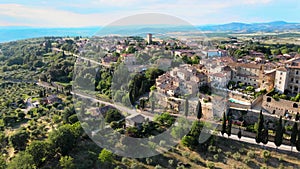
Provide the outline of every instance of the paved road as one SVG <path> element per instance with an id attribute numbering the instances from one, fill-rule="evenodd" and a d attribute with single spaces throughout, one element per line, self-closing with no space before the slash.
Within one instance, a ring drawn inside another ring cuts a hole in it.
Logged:
<path id="1" fill-rule="evenodd" d="M 240 138 L 242 139 L 240 140 L 237 135 L 232 135 L 228 138 L 227 134 L 225 132 L 224 137 L 225 137 L 229 139 L 236 140 L 252 144 L 257 145 L 258 145 L 255 140 L 254 138 L 244 137 Z M 291 146 L 287 145 L 280 145 L 282 146 L 278 147 L 278 150 L 287 151 L 291 151 Z M 269 141 L 264 147 L 274 149 L 276 149 L 276 147 L 274 143 Z M 294 146 L 293 151 L 294 152 L 298 152 Z M 221 133 L 219 131 L 218 136 L 222 137 Z M 262 143 L 258 144 L 261 145 L 263 148 L 263 144 Z"/>
<path id="2" fill-rule="evenodd" d="M 66 55 L 71 55 L 86 61 L 90 61 L 89 62 L 94 64 L 103 66 L 107 67 L 110 65 L 106 65 L 104 64 L 91 59 L 80 56 L 76 54 L 72 53 L 68 51 L 65 51 L 61 49 L 57 48 L 53 48 L 51 49 L 57 51 L 61 52 L 65 52 Z"/>

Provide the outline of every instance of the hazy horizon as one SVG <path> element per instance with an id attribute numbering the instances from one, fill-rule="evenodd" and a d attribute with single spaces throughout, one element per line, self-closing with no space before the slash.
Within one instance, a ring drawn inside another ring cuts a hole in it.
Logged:
<path id="1" fill-rule="evenodd" d="M 44 26 L 24 26 L 21 25 L 17 26 L 0 26 L 0 28 L 16 28 L 23 29 L 21 28 L 36 29 L 68 29 L 87 28 L 102 28 L 111 25 L 103 25 L 93 26 L 89 26 L 67 27 L 62 27 L 56 26 L 58 27 Z M 209 26 L 216 26 L 232 24 L 249 24 L 247 25 L 260 24 L 273 23 L 280 22 L 284 22 L 288 24 L 300 24 L 300 22 L 290 22 L 282 20 L 272 20 L 274 21 L 262 22 L 233 22 L 235 21 L 230 22 L 222 23 L 204 24 L 192 25 L 196 27 Z M 113 25 L 117 27 L 138 26 L 191 26 L 189 25 L 177 25 L 159 24 L 140 24 L 135 25 Z"/>

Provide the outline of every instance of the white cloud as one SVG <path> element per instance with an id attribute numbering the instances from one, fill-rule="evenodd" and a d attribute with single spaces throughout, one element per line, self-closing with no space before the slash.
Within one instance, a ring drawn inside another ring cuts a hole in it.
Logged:
<path id="1" fill-rule="evenodd" d="M 233 21 L 234 18 L 236 21 L 241 19 L 236 16 L 230 16 L 234 14 L 223 13 L 223 9 L 236 8 L 240 6 L 250 5 L 252 6 L 271 3 L 274 0 L 209 0 L 164 0 L 166 1 L 158 0 L 149 0 L 145 1 L 137 0 L 91 0 L 86 2 L 82 0 L 76 0 L 72 3 L 68 1 L 61 1 L 54 5 L 57 1 L 44 1 L 44 6 L 33 6 L 14 4 L 0 4 L 0 17 L 14 18 L 12 19 L 0 20 L 0 26 L 11 25 L 34 26 L 61 27 L 70 27 L 91 26 L 106 25 L 118 19 L 135 14 L 150 13 L 161 13 L 175 16 L 194 24 L 207 24 L 221 22 L 226 22 Z M 89 13 L 89 11 L 93 11 L 95 13 Z"/>
<path id="2" fill-rule="evenodd" d="M 120 6 L 126 6 L 137 5 L 135 4 L 142 2 L 139 0 L 92 0 L 91 3 L 93 5 L 109 6 L 115 6 L 113 7 Z"/>
<path id="3" fill-rule="evenodd" d="M 272 0 L 244 0 L 246 1 L 241 1 L 244 2 L 246 4 L 266 4 L 272 2 Z"/>
<path id="4" fill-rule="evenodd" d="M 54 9 L 52 8 L 43 8 L 31 7 L 15 4 L 0 4 L 0 15 L 9 17 L 14 18 L 15 22 L 11 21 L 9 25 L 16 25 L 35 26 L 39 26 L 62 27 L 73 27 L 88 26 L 92 26 L 103 25 L 109 23 L 112 18 L 117 18 L 117 16 L 113 16 L 116 14 L 80 14 L 72 12 Z M 4 26 L 9 24 L 7 22 L 3 22 L 0 21 L 0 25 Z"/>

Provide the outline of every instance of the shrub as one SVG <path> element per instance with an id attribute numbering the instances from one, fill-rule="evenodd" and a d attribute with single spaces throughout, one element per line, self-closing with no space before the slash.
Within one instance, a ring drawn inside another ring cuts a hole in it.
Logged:
<path id="1" fill-rule="evenodd" d="M 252 159 L 256 158 L 255 157 L 255 152 L 251 150 L 249 152 L 248 150 L 247 157 L 248 157 Z"/>
<path id="2" fill-rule="evenodd" d="M 163 167 L 159 165 L 157 165 L 156 164 L 155 169 L 163 169 Z"/>
<path id="3" fill-rule="evenodd" d="M 185 169 L 185 167 L 183 166 L 180 166 L 176 167 L 176 169 Z"/>
<path id="4" fill-rule="evenodd" d="M 219 155 L 217 154 L 216 153 L 213 157 L 215 161 L 216 159 L 216 162 L 219 158 Z"/>
<path id="5" fill-rule="evenodd" d="M 240 148 L 239 151 L 242 155 L 245 151 L 245 149 L 244 148 Z"/>
<path id="6" fill-rule="evenodd" d="M 123 162 L 121 163 L 125 163 L 125 164 L 130 162 L 130 160 L 128 158 L 124 157 L 123 157 L 121 161 Z"/>
<path id="7" fill-rule="evenodd" d="M 243 161 L 246 165 L 247 164 L 250 162 L 250 158 L 249 157 L 245 157 Z"/>
<path id="8" fill-rule="evenodd" d="M 237 152 L 233 154 L 233 158 L 238 161 L 241 159 L 241 154 L 238 152 Z"/>
<path id="9" fill-rule="evenodd" d="M 153 160 L 150 158 L 146 158 L 146 162 L 149 166 L 151 164 Z"/>
<path id="10" fill-rule="evenodd" d="M 140 166 L 136 163 L 132 163 L 130 167 L 132 169 L 138 169 L 142 166 Z"/>
<path id="11" fill-rule="evenodd" d="M 215 167 L 215 166 L 214 162 L 208 161 L 206 164 L 207 168 L 212 169 L 216 168 Z"/>
<path id="12" fill-rule="evenodd" d="M 169 165 L 172 166 L 174 165 L 174 160 L 170 159 L 171 160 L 168 160 Z"/>
<path id="13" fill-rule="evenodd" d="M 267 161 L 271 156 L 270 152 L 268 150 L 264 150 L 261 152 L 261 156 L 264 160 L 264 162 L 268 162 Z"/>
<path id="14" fill-rule="evenodd" d="M 281 162 L 280 165 L 279 164 L 278 169 L 284 169 L 285 167 Z"/>
<path id="15" fill-rule="evenodd" d="M 281 155 L 278 160 L 281 162 L 283 161 L 283 157 Z"/>
<path id="16" fill-rule="evenodd" d="M 190 154 L 189 152 L 182 152 L 182 156 L 183 156 L 187 158 L 191 155 Z"/>
<path id="17" fill-rule="evenodd" d="M 203 99 L 204 104 L 205 103 L 208 103 L 210 101 L 207 99 Z"/>
<path id="18" fill-rule="evenodd" d="M 165 140 L 161 140 L 159 143 L 160 146 L 164 146 L 166 143 L 166 141 Z"/>
<path id="19" fill-rule="evenodd" d="M 216 146 L 209 145 L 211 146 L 208 147 L 208 151 L 212 153 L 215 153 L 217 149 Z"/>
<path id="20" fill-rule="evenodd" d="M 229 151 L 227 152 L 225 152 L 226 157 L 229 157 L 233 154 Z"/>

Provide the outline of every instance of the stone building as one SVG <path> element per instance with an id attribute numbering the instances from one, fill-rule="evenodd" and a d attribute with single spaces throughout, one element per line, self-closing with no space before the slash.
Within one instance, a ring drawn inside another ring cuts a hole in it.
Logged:
<path id="1" fill-rule="evenodd" d="M 197 94 L 200 86 L 202 86 L 207 83 L 208 80 L 207 75 L 202 72 L 200 72 L 196 67 L 189 65 L 185 64 L 171 70 L 171 71 L 167 72 L 156 79 L 156 87 L 158 91 L 159 92 L 168 96 L 173 96 L 177 97 L 180 96 Z"/>
<path id="2" fill-rule="evenodd" d="M 263 65 L 259 64 L 247 63 L 240 63 L 232 62 L 234 63 L 229 63 L 228 65 L 232 70 L 232 81 L 239 83 L 241 82 L 247 85 L 250 85 L 255 87 L 259 89 L 262 84 L 262 81 L 264 72 L 264 68 Z"/>
<path id="3" fill-rule="evenodd" d="M 300 91 L 300 58 L 294 58 L 285 62 L 285 66 L 283 67 L 277 68 L 276 72 L 275 83 L 275 89 L 280 92 L 283 93 L 286 91 L 290 92 L 290 93 L 295 95 L 299 93 Z"/>

